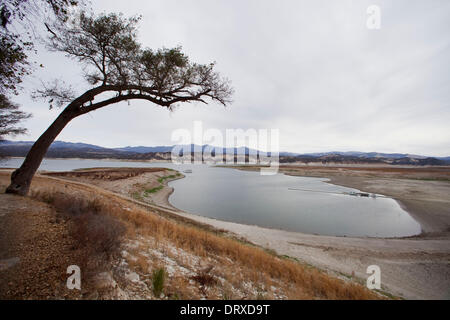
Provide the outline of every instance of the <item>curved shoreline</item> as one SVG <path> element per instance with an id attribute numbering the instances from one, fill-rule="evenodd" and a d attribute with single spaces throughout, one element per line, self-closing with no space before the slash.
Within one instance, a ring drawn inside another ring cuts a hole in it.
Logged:
<path id="1" fill-rule="evenodd" d="M 355 172 L 351 168 L 337 167 L 331 168 L 324 166 L 319 169 L 304 167 L 299 168 L 286 166 L 278 171 L 286 175 L 308 177 L 323 178 L 328 179 L 327 183 L 360 190 L 360 191 L 369 193 L 382 194 L 394 200 L 417 222 L 421 225 L 422 230 L 421 234 L 414 236 L 423 238 L 438 237 L 450 237 L 450 185 L 448 182 L 424 178 L 420 176 L 416 178 L 406 177 L 402 175 L 397 176 L 388 174 L 368 172 L 363 171 L 372 167 L 361 167 L 361 171 Z M 259 169 L 256 167 L 228 167 L 230 168 L 253 171 Z M 376 168 L 381 169 L 391 170 L 392 168 L 388 166 Z M 346 171 L 341 172 L 342 168 Z"/>
<path id="2" fill-rule="evenodd" d="M 329 183 L 341 186 L 355 188 L 364 192 L 384 194 L 397 202 L 401 207 L 404 210 L 415 220 L 420 224 L 422 231 L 421 233 L 413 237 L 427 238 L 432 237 L 440 237 L 444 235 L 448 236 L 448 232 L 441 220 L 432 216 L 430 211 L 439 210 L 433 202 L 441 203 L 450 206 L 450 201 L 434 199 L 414 199 L 401 196 L 390 190 L 382 185 L 375 187 L 363 179 L 360 181 L 347 181 L 338 177 L 330 177 Z M 425 210 L 424 205 L 420 206 L 420 202 L 427 202 L 428 210 Z M 385 181 L 388 183 L 392 181 Z"/>
<path id="3" fill-rule="evenodd" d="M 279 254 L 288 256 L 332 273 L 350 278 L 353 274 L 363 283 L 367 277 L 366 270 L 368 266 L 374 264 L 379 265 L 383 273 L 382 288 L 398 296 L 411 299 L 449 299 L 450 295 L 447 289 L 450 284 L 449 278 L 445 275 L 449 267 L 442 256 L 450 256 L 450 243 L 448 239 L 436 240 L 428 240 L 409 238 L 392 239 L 384 238 L 365 238 L 328 236 L 307 234 L 223 221 L 176 210 L 172 212 L 183 217 L 227 231 L 256 245 L 273 250 Z M 428 260 L 436 260 L 431 265 L 441 271 L 429 276 L 427 266 L 424 267 L 418 259 Z M 421 278 L 410 278 L 414 275 L 422 274 Z"/>
<path id="4" fill-rule="evenodd" d="M 450 293 L 448 289 L 450 285 L 450 239 L 449 235 L 429 237 L 429 231 L 441 231 L 432 227 L 425 229 L 417 217 L 422 217 L 422 213 L 416 214 L 412 213 L 410 208 L 405 206 L 401 200 L 391 197 L 421 225 L 422 233 L 415 236 L 396 238 L 343 237 L 308 234 L 230 222 L 206 217 L 183 211 L 170 204 L 169 197 L 173 191 L 173 187 L 165 186 L 172 190 L 168 195 L 166 201 L 173 208 L 175 214 L 219 229 L 226 230 L 255 244 L 320 268 L 335 274 L 350 278 L 354 275 L 363 282 L 367 277 L 366 268 L 373 264 L 380 266 L 383 275 L 382 288 L 398 296 L 410 299 L 450 299 Z M 361 184 L 357 185 L 342 181 L 334 177 L 323 177 L 330 179 L 326 182 L 369 192 L 374 192 Z M 430 269 L 435 271 L 430 275 Z"/>
<path id="5" fill-rule="evenodd" d="M 369 239 L 373 238 L 378 239 L 402 239 L 416 237 L 420 237 L 423 235 L 424 231 L 421 223 L 415 218 L 401 201 L 392 197 L 388 196 L 390 200 L 394 200 L 405 213 L 406 213 L 415 221 L 420 225 L 421 229 L 419 233 L 411 235 L 405 236 L 382 237 L 366 236 L 338 235 L 330 235 L 310 233 L 299 231 L 289 230 L 267 226 L 259 226 L 255 224 L 249 224 L 225 220 L 218 218 L 209 217 L 199 214 L 187 211 L 177 207 L 171 203 L 169 199 L 175 190 L 174 188 L 169 186 L 168 182 L 180 179 L 186 177 L 184 175 L 175 179 L 168 180 L 164 183 L 164 187 L 170 189 L 167 195 L 164 199 L 159 198 L 160 202 L 155 202 L 155 204 L 164 206 L 180 212 L 211 219 L 220 221 L 240 224 L 260 227 L 266 229 L 270 229 L 282 231 L 290 232 L 313 235 L 339 237 Z M 334 181 L 333 177 L 314 177 L 291 175 L 292 176 L 311 178 L 322 178 L 327 180 L 323 182 L 338 186 L 354 189 L 360 192 L 366 192 L 371 193 L 371 191 L 363 190 L 358 187 L 355 187 L 355 185 L 343 184 L 338 181 Z M 290 175 L 289 174 L 281 172 L 286 175 Z"/>

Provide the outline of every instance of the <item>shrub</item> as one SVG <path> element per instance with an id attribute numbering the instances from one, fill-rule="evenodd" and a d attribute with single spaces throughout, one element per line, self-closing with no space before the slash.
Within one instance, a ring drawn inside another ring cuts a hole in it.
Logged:
<path id="1" fill-rule="evenodd" d="M 108 258 L 112 257 L 118 250 L 120 248 L 121 238 L 125 232 L 125 228 L 124 225 L 115 219 L 106 215 L 95 214 L 90 212 L 75 217 L 71 233 L 75 240 L 77 240 L 82 247 L 87 247 L 91 254 Z"/>
<path id="2" fill-rule="evenodd" d="M 164 268 L 160 268 L 158 269 L 153 271 L 152 279 L 153 291 L 154 295 L 159 298 L 163 290 L 164 286 L 165 279 L 166 273 Z"/>
<path id="3" fill-rule="evenodd" d="M 213 268 L 213 266 L 210 266 L 202 270 L 196 275 L 191 277 L 192 279 L 196 281 L 202 286 L 211 286 L 217 284 L 217 280 L 215 279 L 213 275 L 210 274 L 210 272 Z"/>
<path id="4" fill-rule="evenodd" d="M 70 235 L 77 241 L 78 247 L 84 249 L 89 256 L 100 258 L 110 258 L 117 252 L 120 247 L 122 237 L 126 230 L 125 225 L 117 219 L 111 216 L 107 213 L 107 209 L 101 201 L 97 199 L 87 199 L 65 193 L 54 191 L 49 191 L 39 192 L 33 192 L 32 197 L 39 199 L 49 204 L 53 207 L 64 217 L 72 222 L 69 226 Z"/>

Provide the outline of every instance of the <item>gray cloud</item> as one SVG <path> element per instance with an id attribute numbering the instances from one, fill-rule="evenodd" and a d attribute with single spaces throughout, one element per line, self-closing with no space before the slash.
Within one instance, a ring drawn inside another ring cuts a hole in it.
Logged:
<path id="1" fill-rule="evenodd" d="M 450 154 L 450 36 L 450 1 L 278 1 L 189 1 L 171 0 L 149 1 L 100 1 L 94 2 L 95 11 L 119 11 L 128 15 L 139 14 L 143 16 L 140 31 L 140 39 L 145 46 L 154 48 L 181 45 L 194 61 L 205 63 L 217 60 L 217 69 L 232 81 L 236 91 L 233 105 L 225 109 L 217 105 L 184 105 L 172 113 L 159 107 L 143 102 L 122 103 L 74 120 L 57 139 L 87 142 L 107 146 L 170 144 L 171 131 L 178 128 L 192 128 L 193 120 L 203 120 L 205 128 L 280 128 L 281 149 L 296 152 L 352 150 L 390 152 L 394 151 L 438 156 Z M 28 90 L 39 84 L 39 79 L 63 78 L 81 90 L 84 86 L 80 69 L 75 63 L 58 54 L 40 53 L 46 68 L 37 72 L 25 85 Z M 34 117 L 26 123 L 30 129 L 29 139 L 36 139 L 56 116 L 56 111 L 48 111 L 44 103 L 32 102 L 24 93 L 18 100 L 26 111 L 34 112 Z M 366 9 L 371 3 L 381 6 L 381 30 L 366 29 Z"/>

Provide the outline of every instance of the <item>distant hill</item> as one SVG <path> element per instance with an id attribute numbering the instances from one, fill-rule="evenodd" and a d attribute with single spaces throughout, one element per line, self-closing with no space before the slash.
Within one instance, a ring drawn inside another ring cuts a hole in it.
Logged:
<path id="1" fill-rule="evenodd" d="M 248 147 L 228 148 L 223 148 L 207 145 L 200 146 L 198 145 L 193 144 L 189 145 L 180 145 L 181 147 L 185 146 L 186 147 L 190 147 L 193 151 L 194 149 L 203 151 L 208 147 L 212 149 L 217 151 L 221 149 L 223 153 L 247 154 L 252 153 L 256 154 L 257 150 L 246 148 Z M 133 147 L 129 146 L 121 148 L 114 148 L 114 150 L 130 152 L 142 153 L 165 152 L 171 152 L 174 146 L 174 145 L 170 146 L 159 146 L 153 147 L 139 146 Z"/>
<path id="2" fill-rule="evenodd" d="M 334 155 L 343 156 L 357 157 L 364 158 L 385 158 L 392 159 L 407 158 L 422 159 L 427 158 L 426 156 L 416 155 L 397 153 L 388 153 L 370 152 L 366 152 L 350 151 L 346 152 L 336 151 L 329 152 L 315 153 L 297 154 L 299 153 L 294 154 L 290 153 L 289 155 L 294 156 L 307 156 L 318 157 Z M 450 159 L 449 156 L 447 160 Z"/>
<path id="3" fill-rule="evenodd" d="M 171 152 L 173 146 L 158 146 L 154 147 L 138 146 L 135 147 L 129 146 L 121 148 L 114 148 L 114 150 L 137 153 L 145 153 L 164 152 Z"/>
<path id="4" fill-rule="evenodd" d="M 95 145 L 80 143 L 74 143 L 59 141 L 54 141 L 47 152 L 46 157 L 51 158 L 80 158 L 103 159 L 109 158 L 118 159 L 158 159 L 157 155 L 149 157 L 145 157 L 141 154 L 134 152 L 122 151 L 114 149 L 101 147 Z M 16 156 L 20 157 L 25 156 L 34 142 L 28 141 L 4 141 L 0 143 L 0 155 L 5 156 Z"/>
<path id="5" fill-rule="evenodd" d="M 429 166 L 440 165 L 450 165 L 450 160 L 446 160 L 429 157 L 412 158 L 410 157 L 398 157 L 394 158 L 382 157 L 376 157 L 354 156 L 334 154 L 327 154 L 320 156 L 309 155 L 288 156 L 280 157 L 280 163 L 295 163 L 318 164 L 378 164 L 401 165 Z"/>
<path id="6" fill-rule="evenodd" d="M 346 152 L 332 151 L 333 152 L 313 153 L 308 153 L 304 154 L 285 152 L 280 152 L 280 163 L 345 164 L 381 164 L 404 165 L 450 165 L 450 157 L 429 157 L 425 156 L 396 153 L 363 152 L 353 151 Z M 157 146 L 153 147 L 139 146 L 130 146 L 119 148 L 107 148 L 95 145 L 82 143 L 75 143 L 60 141 L 55 141 L 50 147 L 46 155 L 49 158 L 64 158 L 119 159 L 142 160 L 170 160 L 172 148 L 175 146 Z M 26 155 L 34 142 L 32 141 L 6 141 L 0 141 L 0 156 L 13 156 L 22 157 Z M 193 152 L 203 151 L 208 150 L 213 152 L 217 152 L 221 151 L 225 154 L 243 155 L 258 154 L 257 150 L 245 147 L 231 148 L 224 148 L 205 145 L 201 146 L 192 144 L 178 147 L 187 147 Z"/>

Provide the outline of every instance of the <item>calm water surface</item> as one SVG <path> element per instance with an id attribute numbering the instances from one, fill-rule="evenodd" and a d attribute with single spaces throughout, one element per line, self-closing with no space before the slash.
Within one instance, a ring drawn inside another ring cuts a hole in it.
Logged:
<path id="1" fill-rule="evenodd" d="M 169 199 L 172 205 L 182 210 L 211 218 L 259 226 L 313 234 L 344 236 L 399 237 L 415 235 L 421 232 L 420 225 L 391 198 L 369 198 L 349 196 L 340 193 L 359 190 L 328 184 L 324 178 L 296 177 L 279 174 L 271 176 L 262 176 L 257 172 L 252 172 L 223 168 L 210 167 L 206 165 L 177 165 L 170 163 L 158 163 L 78 159 L 44 159 L 39 170 L 65 171 L 80 168 L 105 167 L 166 167 L 181 171 L 191 169 L 193 173 L 185 173 L 186 178 L 173 181 L 168 184 L 176 189 Z M 12 158 L 0 163 L 0 167 L 19 167 L 23 158 Z M 339 194 L 288 190 L 292 188 L 338 193 Z"/>

